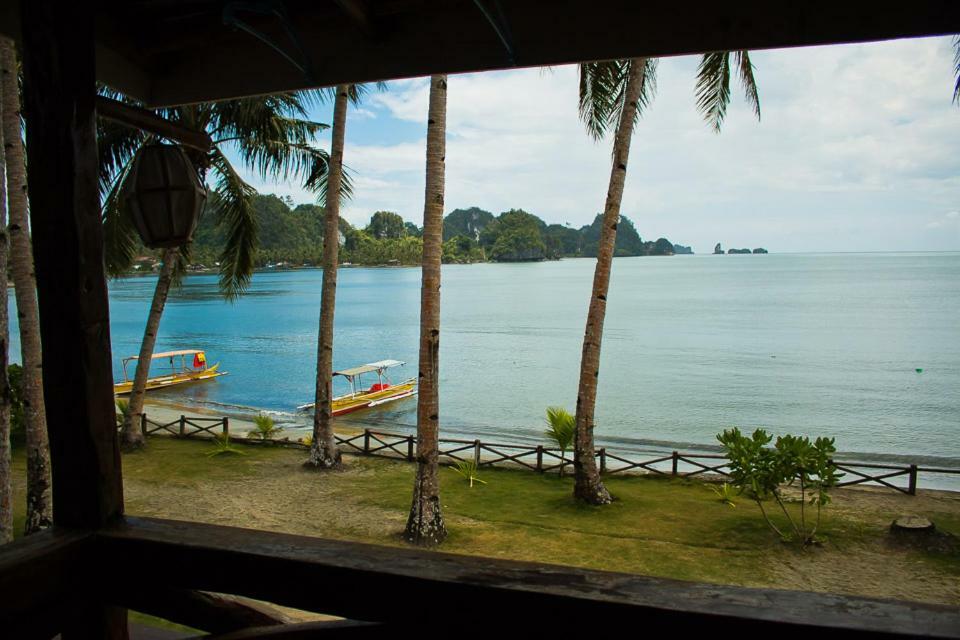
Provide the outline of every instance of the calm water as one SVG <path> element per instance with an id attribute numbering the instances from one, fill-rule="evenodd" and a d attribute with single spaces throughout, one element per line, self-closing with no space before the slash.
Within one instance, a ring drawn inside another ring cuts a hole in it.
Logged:
<path id="1" fill-rule="evenodd" d="M 597 415 L 599 443 L 646 451 L 711 445 L 718 430 L 734 425 L 785 432 L 836 436 L 839 449 L 883 460 L 902 455 L 955 466 L 960 460 L 960 253 L 732 256 L 680 256 L 669 258 L 620 258 L 615 261 L 604 340 Z M 444 434 L 527 441 L 541 439 L 544 407 L 557 403 L 573 409 L 583 328 L 594 262 L 586 259 L 534 264 L 490 264 L 443 267 L 441 415 Z M 167 304 L 157 349 L 205 348 L 211 363 L 219 360 L 230 375 L 216 381 L 164 392 L 166 398 L 191 404 L 220 406 L 223 411 L 252 406 L 276 412 L 284 422 L 296 422 L 295 406 L 313 400 L 321 271 L 257 273 L 248 295 L 231 305 L 218 296 L 215 276 L 192 276 Z M 389 357 L 410 362 L 398 376 L 415 376 L 418 332 L 419 269 L 341 269 L 337 305 L 334 367 L 345 367 Z M 121 356 L 137 353 L 155 280 L 132 278 L 111 283 L 112 341 L 117 374 Z M 404 430 L 415 424 L 415 400 L 354 418 Z"/>

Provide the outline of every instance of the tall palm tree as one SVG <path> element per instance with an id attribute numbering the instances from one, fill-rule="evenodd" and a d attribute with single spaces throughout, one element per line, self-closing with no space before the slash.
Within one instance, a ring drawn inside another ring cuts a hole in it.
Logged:
<path id="1" fill-rule="evenodd" d="M 325 226 L 323 252 L 323 274 L 317 352 L 317 369 L 314 412 L 313 435 L 309 457 L 303 466 L 315 469 L 335 469 L 341 467 L 341 454 L 335 440 L 332 422 L 332 365 L 339 240 L 339 198 L 327 198 L 325 205 Z M 355 103 L 359 98 L 359 88 L 354 85 L 341 85 L 336 88 L 329 170 L 327 178 L 328 188 L 336 193 L 340 190 L 343 174 L 343 153 L 348 102 L 352 99 Z"/>
<path id="2" fill-rule="evenodd" d="M 439 455 L 439 365 L 441 254 L 445 180 L 445 152 L 447 75 L 431 76 L 426 151 L 426 171 L 423 239 L 417 419 L 417 467 L 411 508 L 404 535 L 407 541 L 422 546 L 432 546 L 442 542 L 447 534 L 442 514 L 439 493 L 438 459 Z"/>
<path id="3" fill-rule="evenodd" d="M 14 283 L 21 349 L 23 413 L 27 452 L 27 505 L 25 527 L 25 536 L 52 525 L 52 504 L 50 459 L 42 379 L 42 354 L 34 266 L 28 221 L 26 168 L 21 127 L 17 55 L 13 41 L 7 38 L 0 38 L 0 80 L 3 84 L 3 109 L 4 151 L 7 179 L 9 226 L 9 261 Z"/>
<path id="4" fill-rule="evenodd" d="M 575 498 L 590 504 L 607 504 L 612 500 L 597 469 L 593 436 L 602 336 L 617 229 L 633 130 L 639 116 L 652 99 L 655 89 L 656 59 L 638 58 L 580 64 L 580 113 L 590 135 L 598 140 L 604 137 L 611 125 L 616 122 L 612 164 L 602 223 L 600 242 L 583 343 L 576 412 L 576 433 L 574 445 Z M 719 132 L 730 98 L 730 58 L 733 57 L 748 100 L 759 118 L 759 101 L 748 51 L 706 53 L 701 59 L 696 84 L 697 105 L 712 128 Z"/>
<path id="5" fill-rule="evenodd" d="M 230 300 L 243 293 L 250 281 L 257 247 L 257 225 L 253 203 L 256 191 L 243 180 L 229 159 L 226 151 L 231 148 L 246 167 L 264 179 L 303 179 L 304 187 L 326 197 L 328 154 L 310 145 L 313 139 L 326 125 L 308 120 L 308 107 L 324 97 L 320 91 L 307 91 L 192 105 L 157 110 L 158 115 L 195 130 L 206 131 L 214 142 L 208 153 L 190 152 L 191 158 L 205 182 L 209 171 L 213 176 L 213 195 L 207 206 L 216 217 L 216 222 L 225 232 L 225 244 L 220 257 L 220 288 Z M 117 276 L 127 271 L 140 245 L 130 215 L 120 194 L 132 160 L 139 148 L 156 140 L 154 136 L 102 120 L 98 124 L 101 194 L 103 199 L 105 246 L 108 273 Z M 148 318 L 121 437 L 125 449 L 143 447 L 144 441 L 137 424 L 142 413 L 146 381 L 162 312 L 171 284 L 188 260 L 189 247 L 164 251 L 163 264 Z M 343 180 L 340 190 L 349 189 L 349 184 Z"/>
<path id="6" fill-rule="evenodd" d="M 7 297 L 5 294 L 0 301 L 0 545 L 13 540 L 13 531 L 10 428 L 11 392 L 8 375 L 8 314 Z M 5 227 L 7 202 L 5 175 L 0 177 L 0 205 L 0 273 L 6 274 L 8 245 Z M 0 126 L 0 145 L 3 141 L 3 128 Z M 5 89 L 0 82 L 0 94 Z M 4 104 L 0 95 L 0 108 Z"/>

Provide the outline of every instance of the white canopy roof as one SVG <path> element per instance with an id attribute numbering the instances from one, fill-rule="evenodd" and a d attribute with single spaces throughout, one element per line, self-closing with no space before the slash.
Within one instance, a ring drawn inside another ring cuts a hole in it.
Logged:
<path id="1" fill-rule="evenodd" d="M 178 350 L 176 351 L 172 351 L 154 354 L 151 359 L 159 359 L 169 357 L 188 355 L 193 355 L 205 352 L 202 350 Z M 138 360 L 139 356 L 131 356 L 123 360 L 127 361 L 132 360 Z"/>
<path id="2" fill-rule="evenodd" d="M 387 368 L 404 365 L 404 362 L 395 360 L 384 360 L 334 372 L 333 375 L 339 375 L 347 377 L 352 377 L 364 373 L 380 371 Z"/>

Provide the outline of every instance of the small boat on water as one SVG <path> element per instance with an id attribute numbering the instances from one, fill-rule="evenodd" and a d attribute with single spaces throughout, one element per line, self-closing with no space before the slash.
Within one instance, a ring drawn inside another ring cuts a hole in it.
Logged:
<path id="1" fill-rule="evenodd" d="M 148 378 L 146 386 L 146 391 L 182 384 L 211 379 L 228 374 L 219 370 L 219 362 L 208 367 L 205 352 L 201 350 L 180 350 L 153 354 L 151 364 L 163 360 L 168 360 L 170 372 L 164 375 Z M 130 394 L 134 381 L 128 377 L 128 364 L 139 360 L 138 356 L 123 358 L 122 363 L 124 381 L 114 385 L 114 394 L 119 395 Z"/>
<path id="2" fill-rule="evenodd" d="M 404 362 L 395 360 L 384 360 L 334 372 L 332 376 L 343 376 L 351 386 L 351 393 L 336 397 L 332 401 L 332 413 L 334 417 L 360 410 L 382 405 L 415 395 L 417 391 L 415 377 L 400 383 L 392 384 L 386 374 L 387 369 L 404 365 Z M 365 389 L 361 378 L 363 374 L 373 374 L 377 375 L 377 382 Z M 314 402 L 298 406 L 298 411 L 310 411 L 314 409 Z"/>

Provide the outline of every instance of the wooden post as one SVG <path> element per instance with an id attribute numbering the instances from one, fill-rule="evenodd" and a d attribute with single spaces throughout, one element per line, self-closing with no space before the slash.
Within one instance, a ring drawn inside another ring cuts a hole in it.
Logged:
<path id="1" fill-rule="evenodd" d="M 478 438 L 474 442 L 474 462 L 476 467 L 480 467 L 481 446 L 481 442 Z"/>
<path id="2" fill-rule="evenodd" d="M 370 450 L 370 431 L 368 428 L 364 430 L 364 447 L 363 449 L 365 454 L 369 454 Z"/>
<path id="3" fill-rule="evenodd" d="M 140 422 L 141 432 L 144 438 L 146 438 L 148 434 L 147 433 L 147 416 L 145 412 L 140 414 Z"/>
<path id="4" fill-rule="evenodd" d="M 600 474 L 606 473 L 606 456 L 605 447 L 599 448 L 600 468 Z"/>
<path id="5" fill-rule="evenodd" d="M 223 421 L 223 428 L 222 433 L 225 441 L 229 439 L 229 418 L 226 416 L 224 416 Z"/>
<path id="6" fill-rule="evenodd" d="M 186 419 L 185 415 L 181 415 L 179 422 L 179 434 L 180 438 L 185 437 Z"/>
<path id="7" fill-rule="evenodd" d="M 672 475 L 676 476 L 678 473 L 678 469 L 679 453 L 676 451 L 672 451 Z"/>
<path id="8" fill-rule="evenodd" d="M 23 99 L 26 128 L 29 200 L 43 353 L 43 379 L 51 454 L 54 524 L 61 528 L 97 529 L 123 516 L 123 492 L 114 400 L 108 297 L 106 284 L 98 180 L 99 173 L 96 133 L 94 19 L 97 3 L 86 0 L 63 4 L 52 0 L 20 0 L 24 84 Z M 98 581 L 122 579 L 106 565 L 97 565 L 98 572 L 76 576 L 75 592 L 83 602 L 71 603 L 71 615 L 65 620 L 62 638 L 127 638 L 126 611 L 97 602 Z"/>
<path id="9" fill-rule="evenodd" d="M 911 495 L 916 495 L 917 485 L 917 475 L 918 469 L 916 464 L 911 464 L 910 467 L 909 477 L 908 492 Z"/>
<path id="10" fill-rule="evenodd" d="M 542 445 L 537 445 L 537 454 L 536 471 L 543 473 L 543 450 L 544 450 Z"/>
<path id="11" fill-rule="evenodd" d="M 408 450 L 407 455 L 407 460 L 412 462 L 414 459 L 414 437 L 411 435 L 407 437 L 407 446 Z"/>

